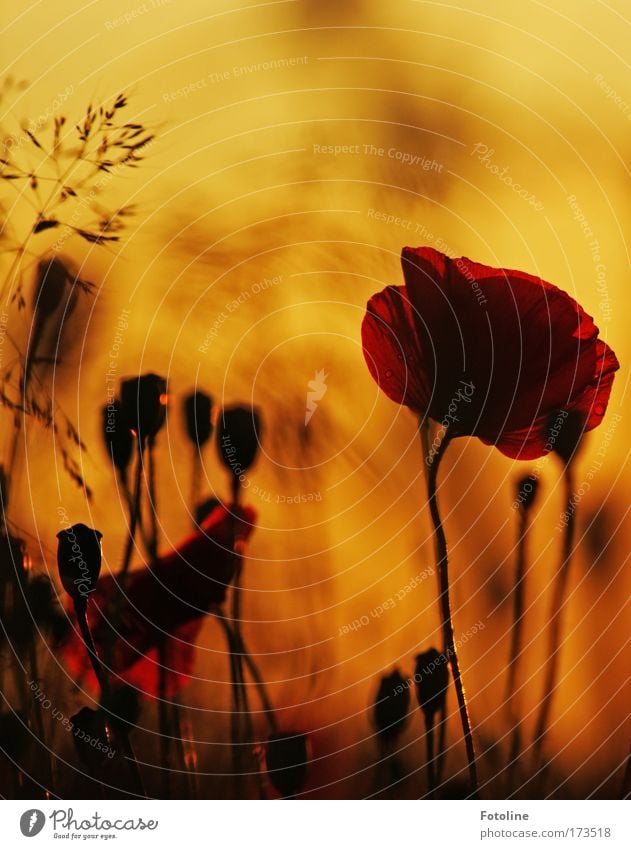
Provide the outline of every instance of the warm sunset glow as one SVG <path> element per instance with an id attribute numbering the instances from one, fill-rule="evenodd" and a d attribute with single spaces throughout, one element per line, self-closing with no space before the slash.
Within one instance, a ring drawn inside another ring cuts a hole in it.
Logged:
<path id="1" fill-rule="evenodd" d="M 629 5 L 613 2 L 351 2 L 208 0 L 57 2 L 4 4 L 0 106 L 0 267 L 1 538 L 0 569 L 0 747 L 8 709 L 47 744 L 0 761 L 0 797 L 25 799 L 41 785 L 56 799 L 173 798 L 452 799 L 478 793 L 483 800 L 620 798 L 628 752 L 628 570 L 629 272 Z M 102 749 L 81 750 L 69 720 L 89 706 L 97 741 L 113 698 L 120 715 Z M 57 535 L 79 525 L 102 534 L 102 559 Z M 268 755 L 280 763 L 276 786 L 265 772 Z M 66 725 L 41 707 L 46 699 L 69 721 Z M 8 739 L 22 740 L 7 718 Z"/>

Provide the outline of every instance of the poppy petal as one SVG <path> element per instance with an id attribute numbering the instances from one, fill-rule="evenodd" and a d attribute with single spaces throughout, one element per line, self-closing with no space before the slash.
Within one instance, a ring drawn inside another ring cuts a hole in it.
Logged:
<path id="1" fill-rule="evenodd" d="M 598 365 L 604 354 L 597 343 L 598 330 L 590 316 L 571 297 L 545 280 L 517 271 L 491 268 L 463 258 L 451 259 L 430 248 L 404 248 L 402 258 L 406 288 L 413 311 L 422 360 L 435 388 L 429 403 L 430 416 L 440 422 L 453 409 L 452 434 L 473 434 L 513 456 L 525 459 L 544 454 L 543 424 L 553 409 L 571 409 L 575 403 L 585 404 L 604 373 L 613 373 L 618 362 L 607 357 L 602 368 Z M 465 401 L 459 388 L 463 382 L 474 386 L 473 396 Z M 604 380 L 611 388 L 611 379 Z"/>
<path id="2" fill-rule="evenodd" d="M 229 508 L 218 504 L 203 522 L 198 530 L 170 552 L 161 557 L 155 565 L 134 570 L 129 574 L 124 592 L 117 576 L 107 575 L 100 580 L 88 606 L 88 619 L 98 653 L 107 663 L 112 674 L 153 694 L 158 683 L 158 647 L 164 642 L 167 653 L 167 683 L 170 688 L 181 686 L 190 673 L 194 660 L 194 643 L 210 605 L 222 603 L 234 572 L 233 539 L 247 540 L 255 525 L 257 513 L 251 508 Z M 91 686 L 96 684 L 84 646 L 75 627 L 60 651 L 65 664 L 76 680 L 83 680 Z M 112 620 L 118 606 L 116 633 Z"/>
<path id="3" fill-rule="evenodd" d="M 403 286 L 390 286 L 372 297 L 367 304 L 367 310 L 362 325 L 362 341 L 364 356 L 370 373 L 385 394 L 396 403 L 403 404 L 420 413 L 426 410 L 430 393 L 428 383 L 425 377 L 426 370 L 420 358 L 421 351 L 416 334 L 412 307 Z"/>

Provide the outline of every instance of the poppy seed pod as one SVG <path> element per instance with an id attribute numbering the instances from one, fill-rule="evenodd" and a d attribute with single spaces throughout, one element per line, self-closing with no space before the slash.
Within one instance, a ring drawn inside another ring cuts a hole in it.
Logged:
<path id="1" fill-rule="evenodd" d="M 71 281 L 71 275 L 61 260 L 54 257 L 49 259 L 42 260 L 38 265 L 33 296 L 33 311 L 43 316 L 51 315 L 60 305 L 64 296 L 67 281 Z"/>
<path id="2" fill-rule="evenodd" d="M 306 734 L 291 731 L 272 735 L 269 737 L 266 749 L 266 768 L 268 776 L 272 784 L 281 797 L 286 798 L 296 795 L 303 789 L 307 780 L 309 756 L 308 751 L 308 740 Z"/>
<path id="3" fill-rule="evenodd" d="M 142 442 L 155 437 L 165 423 L 167 402 L 167 383 L 165 379 L 155 374 L 151 373 L 122 381 L 120 393 L 120 404 L 124 419 Z"/>
<path id="4" fill-rule="evenodd" d="M 202 391 L 195 391 L 184 399 L 183 406 L 187 437 L 192 443 L 199 448 L 206 444 L 211 435 L 213 426 L 211 421 L 213 404 L 211 397 Z"/>
<path id="5" fill-rule="evenodd" d="M 101 532 L 80 523 L 57 533 L 58 542 L 57 557 L 59 574 L 63 587 L 70 596 L 75 604 L 86 604 L 88 596 L 95 590 L 101 567 Z"/>
<path id="6" fill-rule="evenodd" d="M 116 398 L 103 407 L 102 421 L 104 426 L 102 431 L 106 450 L 114 465 L 124 479 L 133 453 L 133 438 L 130 427 L 124 418 L 120 403 Z"/>
<path id="7" fill-rule="evenodd" d="M 530 474 L 518 479 L 516 487 L 517 491 L 516 500 L 521 508 L 527 511 L 533 506 L 537 498 L 539 487 L 539 480 L 534 474 Z"/>
<path id="8" fill-rule="evenodd" d="M 428 724 L 433 724 L 435 713 L 445 710 L 448 685 L 448 666 L 447 659 L 444 654 L 440 653 L 434 647 L 416 656 L 415 677 L 416 691 L 418 702 Z"/>
<path id="9" fill-rule="evenodd" d="M 403 731 L 408 721 L 410 702 L 410 695 L 407 681 L 396 668 L 392 674 L 386 675 L 381 678 L 373 709 L 373 718 L 375 727 L 381 739 L 388 741 L 396 739 Z"/>
<path id="10" fill-rule="evenodd" d="M 114 753 L 109 745 L 106 724 L 103 714 L 88 707 L 84 707 L 71 717 L 73 740 L 78 756 L 90 771 L 99 772 L 107 758 L 111 758 Z"/>
<path id="11" fill-rule="evenodd" d="M 257 409 L 250 407 L 235 406 L 224 408 L 219 419 L 219 426 L 217 435 L 219 452 L 222 463 L 232 473 L 235 478 L 239 477 L 249 469 L 257 457 L 261 432 L 261 422 Z"/>

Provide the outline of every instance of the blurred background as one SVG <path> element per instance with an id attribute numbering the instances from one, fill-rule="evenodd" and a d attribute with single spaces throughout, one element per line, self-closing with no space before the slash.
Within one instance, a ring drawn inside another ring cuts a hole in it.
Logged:
<path id="1" fill-rule="evenodd" d="M 414 655 L 439 641 L 435 577 L 421 577 L 432 565 L 433 550 L 416 421 L 379 391 L 364 366 L 359 329 L 368 297 L 387 284 L 400 283 L 401 246 L 426 244 L 450 254 L 539 275 L 571 293 L 593 317 L 621 362 L 604 424 L 587 438 L 575 475 L 580 482 L 606 440 L 601 467 L 578 507 L 578 549 L 572 565 L 561 669 L 548 746 L 556 796 L 618 796 L 628 746 L 628 655 L 619 654 L 628 637 L 628 447 L 629 163 L 631 118 L 628 3 L 569 2 L 509 4 L 355 0 L 343 4 L 298 0 L 253 4 L 195 0 L 97 0 L 84 6 L 61 0 L 5 8 L 0 37 L 6 75 L 29 82 L 2 101 L 2 129 L 17 134 L 21 123 L 65 115 L 68 131 L 83 118 L 87 104 L 109 103 L 123 91 L 129 100 L 125 120 L 141 122 L 156 134 L 139 169 L 116 175 L 103 193 L 110 206 L 136 206 L 121 244 L 100 246 L 72 236 L 62 247 L 83 277 L 97 283 L 97 292 L 67 318 L 60 364 L 46 379 L 87 446 L 80 468 L 95 495 L 91 504 L 63 471 L 51 434 L 28 422 L 25 485 L 13 498 L 12 515 L 27 533 L 36 568 L 55 573 L 54 553 L 60 505 L 72 519 L 102 529 L 106 569 L 116 570 L 125 537 L 125 509 L 101 446 L 99 409 L 106 402 L 112 346 L 116 344 L 115 380 L 149 370 L 168 376 L 171 403 L 167 429 L 159 436 L 159 506 L 163 549 L 175 545 L 190 529 L 191 448 L 184 439 L 179 397 L 198 386 L 219 403 L 256 403 L 264 416 L 262 455 L 249 476 L 246 499 L 259 513 L 244 572 L 244 632 L 266 678 L 282 726 L 309 731 L 314 752 L 309 795 L 348 798 L 373 794 L 377 751 L 369 714 L 379 676 L 397 667 L 411 675 Z M 473 439 L 454 442 L 442 466 L 440 496 L 451 550 L 456 639 L 464 637 L 461 656 L 487 797 L 498 791 L 492 777 L 511 728 L 503 708 L 517 520 L 513 505 L 516 478 L 535 465 L 515 463 Z M 539 464 L 542 485 L 528 571 L 525 682 L 519 695 L 526 729 L 531 729 L 546 667 L 544 628 L 563 536 L 555 529 L 564 506 L 560 465 L 550 457 Z M 181 693 L 211 797 L 222 794 L 222 744 L 228 736 L 228 672 L 220 630 L 209 617 L 201 632 L 194 679 Z M 402 797 L 422 793 L 423 725 L 418 710 L 404 736 Z M 205 454 L 204 493 L 227 499 L 229 483 L 212 447 Z M 4 186 L 3 216 L 14 227 L 29 213 L 26 193 Z M 454 702 L 450 704 L 448 774 L 461 768 L 465 760 Z M 305 427 L 306 396 L 318 372 L 325 372 L 326 391 Z M 29 318 L 12 315 L 6 332 L 19 336 Z M 49 655 L 42 675 L 60 675 L 56 657 Z M 41 233 L 38 250 L 56 237 Z"/>

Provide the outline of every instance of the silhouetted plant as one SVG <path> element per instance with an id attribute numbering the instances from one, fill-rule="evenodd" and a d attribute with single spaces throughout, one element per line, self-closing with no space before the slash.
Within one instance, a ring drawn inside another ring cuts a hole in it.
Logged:
<path id="1" fill-rule="evenodd" d="M 289 798 L 297 795 L 304 789 L 308 776 L 309 756 L 307 735 L 294 731 L 289 731 L 270 735 L 266 749 L 266 766 L 268 778 L 280 796 L 284 798 Z"/>

